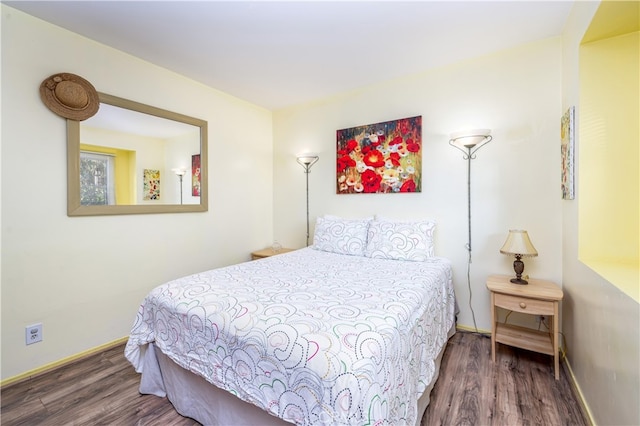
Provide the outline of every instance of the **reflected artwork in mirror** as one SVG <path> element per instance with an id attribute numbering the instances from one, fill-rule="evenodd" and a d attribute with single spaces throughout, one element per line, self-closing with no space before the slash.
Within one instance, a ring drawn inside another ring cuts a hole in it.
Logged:
<path id="1" fill-rule="evenodd" d="M 201 212 L 207 211 L 207 122 L 202 120 L 99 92 L 100 106 L 97 114 L 85 121 L 67 120 L 68 201 L 67 206 L 68 216 Z M 197 169 L 192 165 L 195 157 L 199 163 Z M 191 187 L 197 183 L 198 191 Z"/>

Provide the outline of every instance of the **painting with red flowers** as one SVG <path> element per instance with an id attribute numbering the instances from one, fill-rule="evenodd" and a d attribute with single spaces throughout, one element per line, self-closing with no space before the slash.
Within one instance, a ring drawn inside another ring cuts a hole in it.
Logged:
<path id="1" fill-rule="evenodd" d="M 201 193 L 201 174 L 200 176 L 201 165 L 200 154 L 195 154 L 197 155 L 192 155 L 192 196 L 199 197 Z"/>
<path id="2" fill-rule="evenodd" d="M 337 194 L 421 192 L 422 140 L 422 116 L 417 116 L 396 120 L 337 130 Z"/>

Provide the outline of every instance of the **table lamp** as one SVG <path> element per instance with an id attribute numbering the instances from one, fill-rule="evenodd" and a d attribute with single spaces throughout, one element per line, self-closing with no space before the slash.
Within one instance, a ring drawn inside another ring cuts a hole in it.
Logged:
<path id="1" fill-rule="evenodd" d="M 521 277 L 524 270 L 524 264 L 521 259 L 523 257 L 534 257 L 538 255 L 538 253 L 532 244 L 526 230 L 510 230 L 506 241 L 500 250 L 502 254 L 515 256 L 516 259 L 513 264 L 516 277 L 511 279 L 510 282 L 525 285 L 529 282 Z"/>

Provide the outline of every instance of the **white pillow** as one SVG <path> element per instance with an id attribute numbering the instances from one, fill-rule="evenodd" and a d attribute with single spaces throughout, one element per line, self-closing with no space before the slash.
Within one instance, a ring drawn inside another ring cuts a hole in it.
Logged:
<path id="1" fill-rule="evenodd" d="M 369 219 L 348 220 L 335 217 L 318 217 L 314 231 L 313 248 L 317 250 L 341 254 L 363 256 L 366 247 L 367 239 L 367 232 L 370 221 Z"/>
<path id="2" fill-rule="evenodd" d="M 428 220 L 412 222 L 397 222 L 382 220 L 375 220 L 369 224 L 367 241 L 367 246 L 365 252 L 365 256 L 373 258 L 415 261 L 424 261 L 431 257 L 435 256 L 433 242 L 433 237 L 436 225 L 435 222 Z"/>

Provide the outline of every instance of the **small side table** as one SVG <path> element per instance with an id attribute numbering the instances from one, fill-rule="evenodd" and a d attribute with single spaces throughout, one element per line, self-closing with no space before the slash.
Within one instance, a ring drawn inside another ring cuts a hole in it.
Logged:
<path id="1" fill-rule="evenodd" d="M 296 250 L 294 249 L 286 248 L 282 248 L 277 251 L 276 251 L 270 247 L 264 249 L 252 252 L 251 255 L 251 260 L 254 260 L 268 257 L 289 252 Z"/>
<path id="2" fill-rule="evenodd" d="M 559 380 L 559 342 L 558 317 L 559 303 L 563 297 L 563 293 L 559 286 L 550 281 L 535 279 L 528 279 L 529 284 L 523 285 L 510 283 L 511 276 L 499 275 L 492 275 L 487 278 L 486 284 L 491 293 L 492 335 L 491 333 L 492 360 L 495 364 L 496 344 L 500 343 L 554 356 L 555 379 Z M 530 315 L 545 316 L 549 317 L 549 331 L 541 331 L 515 325 L 497 322 L 497 308 L 501 308 Z"/>

